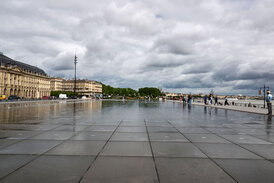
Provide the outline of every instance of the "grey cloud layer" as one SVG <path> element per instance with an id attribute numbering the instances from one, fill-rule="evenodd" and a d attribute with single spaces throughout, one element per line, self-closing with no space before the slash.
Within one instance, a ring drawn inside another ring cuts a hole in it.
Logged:
<path id="1" fill-rule="evenodd" d="M 274 29 L 273 21 L 274 17 L 274 2 L 270 0 L 242 0 L 238 1 L 220 0 L 182 0 L 140 1 L 120 0 L 111 2 L 107 1 L 95 1 L 81 0 L 77 1 L 69 0 L 50 0 L 46 1 L 38 0 L 4 0 L 0 8 L 0 18 L 1 24 L 0 35 L 0 49 L 8 56 L 43 68 L 51 75 L 72 78 L 73 74 L 73 57 L 76 50 L 79 59 L 78 70 L 79 77 L 93 79 L 119 87 L 131 87 L 136 88 L 146 86 L 161 86 L 171 91 L 189 91 L 185 88 L 195 89 L 199 92 L 209 92 L 213 87 L 217 92 L 230 93 L 242 93 L 253 94 L 264 83 L 274 87 L 274 63 L 273 59 Z"/>

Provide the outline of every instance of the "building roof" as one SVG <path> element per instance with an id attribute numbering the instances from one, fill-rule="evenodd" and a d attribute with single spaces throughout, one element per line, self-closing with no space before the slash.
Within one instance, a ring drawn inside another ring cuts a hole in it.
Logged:
<path id="1" fill-rule="evenodd" d="M 23 70 L 28 72 L 40 74 L 46 76 L 47 76 L 47 75 L 44 70 L 41 69 L 37 67 L 33 66 L 17 61 L 14 60 L 6 56 L 0 52 L 0 65 L 2 65 L 9 66 L 9 65 L 13 66 L 17 66 Z"/>

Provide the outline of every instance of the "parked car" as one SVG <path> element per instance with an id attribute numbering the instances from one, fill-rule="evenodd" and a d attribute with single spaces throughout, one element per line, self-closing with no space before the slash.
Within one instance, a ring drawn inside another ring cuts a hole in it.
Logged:
<path id="1" fill-rule="evenodd" d="M 54 100 L 58 98 L 55 96 L 50 96 L 50 98 L 49 96 L 50 100 Z"/>
<path id="2" fill-rule="evenodd" d="M 71 96 L 70 99 L 77 99 L 79 97 L 75 96 Z"/>
<path id="3" fill-rule="evenodd" d="M 8 100 L 16 100 L 20 99 L 20 97 L 15 95 L 12 95 L 8 97 Z"/>
<path id="4" fill-rule="evenodd" d="M 42 99 L 48 100 L 51 99 L 47 96 L 43 96 Z"/>
<path id="5" fill-rule="evenodd" d="M 68 98 L 66 94 L 59 94 L 59 98 L 62 99 L 67 99 Z"/>
<path id="6" fill-rule="evenodd" d="M 4 95 L 0 95 L 0 100 L 5 100 L 6 98 L 6 96 Z"/>

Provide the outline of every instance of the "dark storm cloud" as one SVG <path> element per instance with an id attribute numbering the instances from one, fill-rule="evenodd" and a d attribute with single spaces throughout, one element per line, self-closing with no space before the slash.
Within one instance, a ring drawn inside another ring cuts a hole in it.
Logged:
<path id="1" fill-rule="evenodd" d="M 263 82 L 262 80 L 257 80 L 257 82 L 251 81 L 246 81 L 239 84 L 235 84 L 237 85 L 233 86 L 233 89 L 246 89 L 259 90 L 260 88 L 261 86 L 262 88 Z"/>
<path id="2" fill-rule="evenodd" d="M 197 79 L 189 79 L 191 80 L 186 80 L 171 82 L 165 83 L 163 86 L 166 88 L 180 89 L 185 88 L 211 88 L 216 86 L 212 83 L 204 82 Z"/>
<path id="3" fill-rule="evenodd" d="M 76 67 L 80 69 L 77 77 L 97 80 L 120 87 L 164 86 L 167 91 L 178 91 L 182 88 L 198 88 L 197 92 L 207 92 L 212 88 L 223 93 L 230 92 L 255 92 L 261 83 L 267 83 L 273 85 L 274 62 L 273 39 L 274 26 L 273 22 L 274 16 L 274 0 L 243 0 L 239 1 L 217 0 L 162 0 L 161 3 L 150 0 L 131 1 L 127 0 L 119 0 L 111 2 L 106 0 L 98 1 L 81 0 L 77 1 L 69 0 L 3 0 L 0 7 L 0 50 L 10 57 L 42 68 L 52 76 L 73 77 L 73 58 L 76 51 L 79 62 Z"/>
<path id="4" fill-rule="evenodd" d="M 232 63 L 229 65 L 225 66 L 217 72 L 216 71 L 213 75 L 213 77 L 215 80 L 224 81 L 228 81 L 247 80 L 256 80 L 260 79 L 265 80 L 273 80 L 274 78 L 274 74 L 270 68 L 267 68 L 268 64 L 267 63 L 261 64 L 256 63 L 252 64 L 246 63 L 248 64 L 242 64 Z"/>
<path id="5" fill-rule="evenodd" d="M 168 53 L 176 55 L 188 55 L 192 54 L 191 45 L 192 44 L 187 43 L 187 40 L 185 39 L 181 39 L 181 40 L 174 36 L 173 38 L 167 38 L 158 40 L 155 44 L 154 49 L 153 47 L 154 51 L 155 51 L 159 53 Z"/>
<path id="6" fill-rule="evenodd" d="M 50 58 L 46 59 L 43 63 L 44 67 L 47 67 L 48 70 L 59 72 L 62 71 L 67 71 L 72 70 L 74 69 L 74 65 L 73 61 L 74 55 L 71 53 L 63 52 L 61 53 L 55 57 L 54 58 Z"/>

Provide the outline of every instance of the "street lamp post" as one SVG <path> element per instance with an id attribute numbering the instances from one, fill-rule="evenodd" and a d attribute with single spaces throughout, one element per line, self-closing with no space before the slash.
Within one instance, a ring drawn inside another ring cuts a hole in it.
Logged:
<path id="1" fill-rule="evenodd" d="M 75 67 L 75 71 L 74 84 L 74 96 L 76 96 L 76 71 L 77 57 L 75 53 L 74 61 Z"/>
<path id="2" fill-rule="evenodd" d="M 265 83 L 264 86 L 260 88 L 259 93 L 261 96 L 263 92 L 264 98 L 264 109 L 265 107 L 265 101 L 266 93 L 266 89 L 269 90 L 270 90 L 270 87 L 266 86 L 265 87 Z"/>

